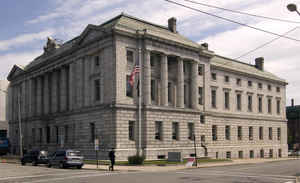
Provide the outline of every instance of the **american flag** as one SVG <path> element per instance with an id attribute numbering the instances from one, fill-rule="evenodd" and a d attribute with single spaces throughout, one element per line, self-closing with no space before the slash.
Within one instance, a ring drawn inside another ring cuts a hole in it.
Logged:
<path id="1" fill-rule="evenodd" d="M 140 67 L 137 65 L 136 64 L 132 72 L 131 73 L 129 82 L 132 87 L 134 84 L 135 75 L 140 72 Z"/>

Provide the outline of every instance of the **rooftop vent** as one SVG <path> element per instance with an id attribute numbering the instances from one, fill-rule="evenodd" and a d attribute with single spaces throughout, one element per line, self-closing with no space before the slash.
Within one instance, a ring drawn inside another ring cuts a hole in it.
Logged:
<path id="1" fill-rule="evenodd" d="M 263 57 L 259 57 L 255 59 L 255 67 L 258 69 L 263 71 L 264 69 L 264 58 Z"/>
<path id="2" fill-rule="evenodd" d="M 168 20 L 168 28 L 171 32 L 176 33 L 177 33 L 176 26 L 176 19 L 177 18 L 173 17 L 169 19 Z"/>

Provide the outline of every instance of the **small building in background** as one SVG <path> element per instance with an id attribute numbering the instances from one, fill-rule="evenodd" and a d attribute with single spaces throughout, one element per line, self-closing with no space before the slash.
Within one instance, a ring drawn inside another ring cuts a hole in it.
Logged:
<path id="1" fill-rule="evenodd" d="M 292 99 L 291 104 L 291 106 L 287 106 L 286 109 L 286 114 L 288 122 L 288 143 L 289 149 L 299 150 L 300 148 L 300 105 L 294 105 L 294 99 Z"/>
<path id="2" fill-rule="evenodd" d="M 7 137 L 8 135 L 8 123 L 6 115 L 7 94 L 7 90 L 9 82 L 6 80 L 0 80 L 0 138 L 3 137 Z"/>

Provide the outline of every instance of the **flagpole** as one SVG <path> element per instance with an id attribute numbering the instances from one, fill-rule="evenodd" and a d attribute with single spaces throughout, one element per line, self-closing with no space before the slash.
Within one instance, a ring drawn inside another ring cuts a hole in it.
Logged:
<path id="1" fill-rule="evenodd" d="M 141 45 L 142 47 L 141 37 L 139 37 L 139 46 L 138 50 L 139 60 L 139 65 L 140 69 L 139 76 L 139 94 L 138 98 L 139 102 L 138 107 L 138 122 L 139 120 L 138 128 L 139 126 L 138 131 L 139 135 L 137 136 L 139 137 L 138 142 L 138 153 L 137 151 L 138 156 L 141 156 L 141 150 L 142 152 L 141 143 L 141 132 L 142 116 L 141 118 L 142 112 L 141 108 L 142 102 L 142 84 L 143 86 L 142 81 L 143 70 L 142 57 L 142 50 Z"/>

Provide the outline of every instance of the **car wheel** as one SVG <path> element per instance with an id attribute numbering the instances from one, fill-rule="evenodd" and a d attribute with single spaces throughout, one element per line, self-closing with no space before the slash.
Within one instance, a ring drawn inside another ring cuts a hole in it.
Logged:
<path id="1" fill-rule="evenodd" d="M 79 165 L 78 164 L 77 169 L 81 169 L 82 167 L 82 165 Z"/>
<path id="2" fill-rule="evenodd" d="M 62 162 L 60 162 L 59 167 L 62 169 L 66 168 L 65 167 L 64 163 Z"/>

